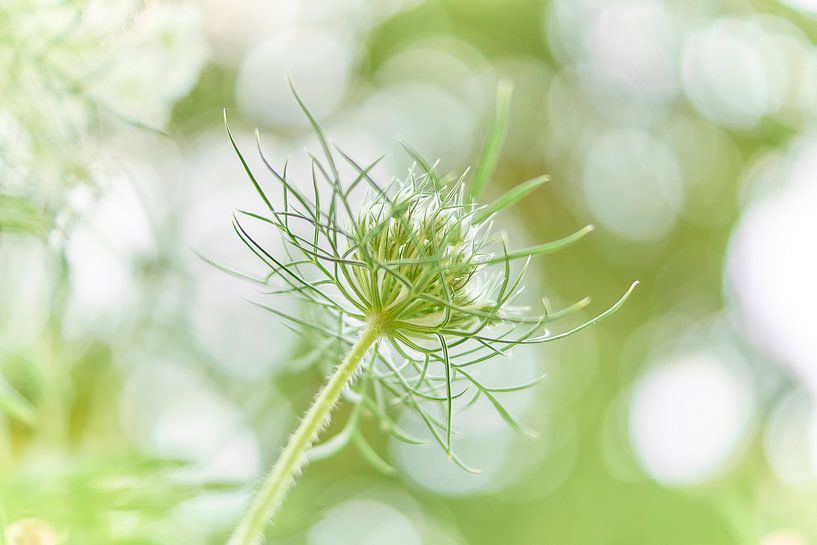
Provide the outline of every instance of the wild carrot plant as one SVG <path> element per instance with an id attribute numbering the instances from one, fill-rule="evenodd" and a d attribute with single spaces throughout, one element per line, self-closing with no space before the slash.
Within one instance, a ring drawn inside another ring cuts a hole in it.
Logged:
<path id="1" fill-rule="evenodd" d="M 312 192 L 303 192 L 289 177 L 287 166 L 277 170 L 257 147 L 272 179 L 282 190 L 283 200 L 276 204 L 249 166 L 228 129 L 230 141 L 265 208 L 263 213 L 239 211 L 232 222 L 239 238 L 269 270 L 265 278 L 257 279 L 272 294 L 294 296 L 320 311 L 321 320 L 305 319 L 262 305 L 299 332 L 312 331 L 340 346 L 346 355 L 327 378 L 232 535 L 228 545 L 255 545 L 284 499 L 296 475 L 307 462 L 327 457 L 351 443 L 378 465 L 386 465 L 357 430 L 360 412 L 370 412 L 396 439 L 412 443 L 422 442 L 395 424 L 394 411 L 414 410 L 452 462 L 475 473 L 453 450 L 454 399 L 469 395 L 466 407 L 485 397 L 509 425 L 522 433 L 527 431 L 504 407 L 498 394 L 524 389 L 537 382 L 497 389 L 479 381 L 472 368 L 496 357 L 508 357 L 514 347 L 558 340 L 596 323 L 618 309 L 636 286 L 635 282 L 611 308 L 570 330 L 553 334 L 548 328 L 552 322 L 587 305 L 588 299 L 554 312 L 545 304 L 536 312 L 514 305 L 523 288 L 525 272 L 531 259 L 565 248 L 593 230 L 590 225 L 562 239 L 520 249 L 510 248 L 503 234 L 493 231 L 493 218 L 541 186 L 548 179 L 543 176 L 522 183 L 486 206 L 478 201 L 493 174 L 505 130 L 510 89 L 500 85 L 496 114 L 474 174 L 443 178 L 415 151 L 405 146 L 416 164 L 405 179 L 382 184 L 371 173 L 380 160 L 364 166 L 327 140 L 317 122 L 294 91 L 320 142 L 324 157 L 311 156 Z M 319 446 L 313 446 L 345 391 L 354 408 L 343 430 Z M 284 255 L 274 255 L 250 233 L 246 223 L 256 221 L 280 233 L 285 245 Z M 368 189 L 363 205 L 355 206 L 349 196 L 361 184 Z M 339 161 L 352 167 L 353 179 L 341 180 Z M 328 184 L 332 195 L 322 203 L 319 185 Z"/>

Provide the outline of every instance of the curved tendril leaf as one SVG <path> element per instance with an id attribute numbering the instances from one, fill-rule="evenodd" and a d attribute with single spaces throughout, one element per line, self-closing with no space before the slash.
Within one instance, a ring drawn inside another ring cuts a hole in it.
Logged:
<path id="1" fill-rule="evenodd" d="M 395 469 L 382 458 L 368 443 L 360 432 L 360 430 L 357 430 L 353 435 L 353 442 L 365 459 L 376 469 L 386 475 L 392 475 L 396 473 Z"/>
<path id="2" fill-rule="evenodd" d="M 337 454 L 350 444 L 357 428 L 357 423 L 350 418 L 342 430 L 331 438 L 318 445 L 313 447 L 307 452 L 306 457 L 310 463 L 327 459 Z"/>
<path id="3" fill-rule="evenodd" d="M 381 422 L 382 427 L 390 434 L 397 439 L 404 443 L 417 445 L 426 443 L 423 439 L 416 437 L 405 430 L 394 421 L 383 408 L 379 407 L 367 397 L 363 397 L 362 401 L 366 408 L 374 414 Z"/>

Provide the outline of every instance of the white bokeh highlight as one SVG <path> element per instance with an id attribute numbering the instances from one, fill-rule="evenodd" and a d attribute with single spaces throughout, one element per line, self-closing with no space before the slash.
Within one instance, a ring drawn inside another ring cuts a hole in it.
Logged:
<path id="1" fill-rule="evenodd" d="M 757 197 L 751 200 L 733 233 L 728 252 L 726 278 L 727 287 L 733 297 L 733 307 L 746 332 L 747 340 L 779 363 L 792 370 L 813 392 L 817 392 L 817 337 L 814 330 L 814 310 L 817 303 L 817 253 L 813 252 L 814 236 L 817 231 L 817 216 L 814 212 L 817 205 L 817 138 L 808 135 L 796 142 L 782 161 L 775 161 L 763 178 L 774 182 L 756 189 Z"/>
<path id="2" fill-rule="evenodd" d="M 673 228 L 684 199 L 684 188 L 679 168 L 671 148 L 644 131 L 636 129 L 620 129 L 607 132 L 597 139 L 587 154 L 582 175 L 582 188 L 586 203 L 594 217 L 602 226 L 620 237 L 634 241 L 651 241 L 661 239 Z"/>
<path id="3" fill-rule="evenodd" d="M 306 545 L 420 545 L 424 543 L 420 530 L 411 518 L 393 506 L 381 501 L 365 498 L 356 498 L 343 502 L 324 513 L 320 521 L 310 528 L 306 537 Z"/>
<path id="4" fill-rule="evenodd" d="M 817 485 L 817 413 L 813 399 L 804 391 L 793 391 L 776 403 L 767 420 L 763 438 L 763 447 L 766 458 L 774 474 L 783 483 L 794 488 L 802 488 Z"/>
<path id="5" fill-rule="evenodd" d="M 272 35 L 248 52 L 241 64 L 236 85 L 236 94 L 239 107 L 255 121 L 274 127 L 303 127 L 309 123 L 293 98 L 286 78 L 291 78 L 299 94 L 318 118 L 323 118 L 334 112 L 343 98 L 350 76 L 355 56 L 354 43 L 344 35 L 331 31 L 329 27 L 295 27 Z"/>
<path id="6" fill-rule="evenodd" d="M 663 1 L 617 0 L 609 2 L 594 0 L 558 0 L 549 4 L 543 35 L 554 52 L 567 66 L 571 66 L 594 93 L 599 93 L 608 98 L 618 98 L 638 101 L 641 106 L 666 103 L 676 97 L 679 90 L 678 58 L 681 39 L 681 28 L 676 16 Z"/>
<path id="7" fill-rule="evenodd" d="M 753 409 L 753 393 L 751 385 L 736 355 L 728 350 L 722 349 L 714 352 L 704 351 L 684 354 L 649 367 L 634 386 L 629 417 L 629 430 L 635 453 L 641 465 L 652 478 L 666 485 L 684 486 L 701 484 L 717 476 L 728 464 L 745 438 L 750 426 Z"/>
<path id="8" fill-rule="evenodd" d="M 755 15 L 751 17 L 717 19 L 689 33 L 684 45 L 682 63 L 682 79 L 685 92 L 690 101 L 707 118 L 730 128 L 741 129 L 752 129 L 766 116 L 779 116 L 792 106 L 799 114 L 789 115 L 787 121 L 794 124 L 802 123 L 802 109 L 808 110 L 812 108 L 808 100 L 798 96 L 813 84 L 813 75 L 804 69 L 813 55 L 813 47 L 800 29 L 790 22 L 780 17 Z"/>

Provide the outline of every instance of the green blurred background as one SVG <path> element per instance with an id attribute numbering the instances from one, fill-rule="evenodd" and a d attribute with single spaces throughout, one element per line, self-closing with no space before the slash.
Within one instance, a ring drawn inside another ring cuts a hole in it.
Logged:
<path id="1" fill-rule="evenodd" d="M 475 160 L 491 118 L 497 81 L 514 82 L 509 131 L 491 194 L 546 172 L 553 180 L 500 222 L 515 246 L 561 237 L 591 222 L 597 231 L 567 251 L 535 261 L 527 292 L 534 303 L 544 293 L 558 308 L 589 295 L 594 300 L 585 317 L 608 306 L 637 278 L 642 286 L 616 316 L 563 342 L 517 350 L 508 361 L 493 360 L 483 375 L 508 384 L 547 373 L 541 386 L 506 400 L 515 415 L 542 434 L 537 442 L 517 436 L 481 406 L 458 417 L 460 456 L 485 472 L 477 477 L 458 470 L 435 445 L 411 446 L 387 440 L 370 421 L 364 431 L 398 475 L 381 475 L 352 450 L 307 468 L 269 534 L 270 543 L 319 545 L 690 544 L 804 545 L 817 542 L 817 318 L 817 132 L 817 4 L 812 0 L 552 0 L 148 1 L 4 0 L 0 12 L 0 515 L 7 545 L 223 544 L 250 491 L 277 453 L 322 380 L 313 347 L 246 300 L 268 302 L 263 294 L 200 260 L 197 253 L 241 269 L 256 266 L 230 229 L 233 209 L 260 207 L 223 131 L 222 108 L 253 166 L 259 167 L 253 130 L 258 127 L 266 151 L 309 188 L 306 148 L 319 149 L 285 82 L 288 74 L 333 141 L 363 163 L 392 152 L 376 173 L 381 180 L 403 176 L 410 164 L 396 143 L 403 138 L 446 172 L 459 173 Z M 29 529 L 36 541 L 14 536 L 30 518 L 51 529 Z M 277 300 L 278 308 L 299 312 L 296 302 Z"/>

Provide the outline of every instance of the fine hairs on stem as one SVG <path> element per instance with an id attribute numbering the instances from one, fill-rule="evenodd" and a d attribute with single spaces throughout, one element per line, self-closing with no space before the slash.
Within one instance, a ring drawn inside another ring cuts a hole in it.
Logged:
<path id="1" fill-rule="evenodd" d="M 328 421 L 333 408 L 369 350 L 380 336 L 379 324 L 371 323 L 365 328 L 345 359 L 318 393 L 313 403 L 278 459 L 246 515 L 230 540 L 230 545 L 254 544 L 268 520 L 274 515 L 294 481 L 294 476 L 306 461 L 305 454 L 316 440 L 321 430 Z"/>
<path id="2" fill-rule="evenodd" d="M 312 192 L 291 181 L 286 164 L 278 170 L 264 156 L 259 138 L 258 150 L 269 173 L 269 184 L 262 184 L 249 167 L 227 126 L 229 140 L 265 208 L 264 212 L 237 211 L 232 219 L 236 235 L 269 270 L 261 279 L 218 265 L 221 269 L 260 284 L 268 292 L 297 298 L 318 311 L 313 319 L 296 316 L 259 303 L 300 334 L 321 337 L 323 354 L 345 353 L 342 363 L 328 371 L 325 382 L 236 527 L 227 545 L 256 545 L 293 484 L 295 476 L 307 462 L 323 459 L 352 444 L 380 471 L 394 471 L 367 442 L 358 426 L 360 412 L 370 413 L 397 440 L 415 444 L 424 442 L 398 426 L 393 415 L 400 410 L 413 410 L 452 462 L 469 472 L 478 473 L 456 454 L 452 440 L 455 400 L 463 399 L 465 409 L 484 397 L 510 426 L 523 434 L 536 435 L 513 417 L 500 400 L 504 394 L 535 386 L 538 380 L 510 387 L 495 387 L 481 382 L 471 368 L 496 357 L 507 357 L 514 347 L 558 340 L 588 327 L 618 310 L 637 286 L 635 281 L 618 301 L 602 313 L 564 332 L 551 333 L 549 324 L 590 304 L 587 297 L 561 310 L 551 310 L 545 301 L 537 312 L 516 305 L 530 259 L 566 248 L 592 231 L 591 225 L 558 240 L 521 249 L 509 249 L 504 234 L 493 231 L 493 218 L 547 182 L 543 175 L 514 187 L 494 201 L 482 205 L 478 200 L 493 175 L 506 129 L 511 89 L 507 83 L 499 84 L 496 112 L 473 176 L 440 176 L 429 162 L 407 144 L 402 145 L 415 164 L 405 179 L 382 185 L 371 174 L 380 159 L 364 166 L 327 140 L 317 122 L 293 88 L 293 95 L 316 132 L 324 157 L 311 156 Z M 343 430 L 318 446 L 313 446 L 344 392 L 353 409 Z M 247 222 L 279 232 L 285 247 L 284 255 L 275 256 L 250 234 Z M 355 189 L 367 188 L 363 204 L 354 204 L 350 196 Z M 351 180 L 341 180 L 338 160 L 353 170 Z M 280 204 L 274 204 L 270 192 L 281 194 Z M 332 193 L 322 201 L 321 185 Z"/>

